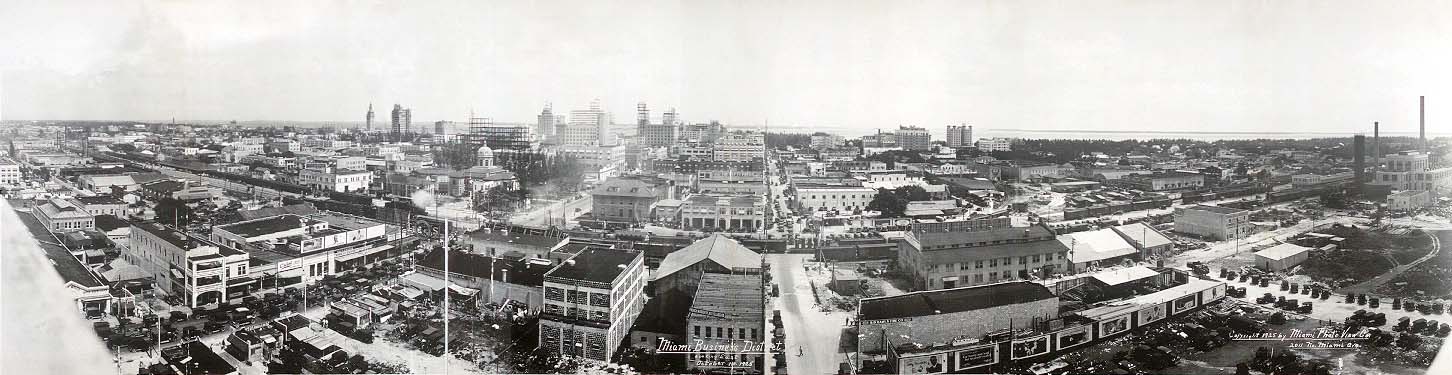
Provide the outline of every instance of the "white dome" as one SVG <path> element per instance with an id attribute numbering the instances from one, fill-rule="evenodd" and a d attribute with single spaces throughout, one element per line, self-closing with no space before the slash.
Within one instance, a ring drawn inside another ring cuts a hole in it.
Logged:
<path id="1" fill-rule="evenodd" d="M 476 155 L 479 156 L 483 156 L 487 155 L 492 157 L 492 149 L 491 149 L 487 146 L 480 146 L 480 148 L 476 151 Z"/>

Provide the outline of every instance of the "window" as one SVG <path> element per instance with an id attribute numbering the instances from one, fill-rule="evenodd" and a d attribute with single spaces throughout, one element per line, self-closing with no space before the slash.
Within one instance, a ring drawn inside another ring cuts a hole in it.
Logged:
<path id="1" fill-rule="evenodd" d="M 998 263 L 998 259 L 994 258 L 996 259 L 991 259 L 990 262 L 989 266 L 992 267 L 997 267 Z"/>
<path id="2" fill-rule="evenodd" d="M 724 337 L 722 334 L 723 329 L 721 328 L 723 327 L 716 327 L 716 333 L 717 337 Z"/>
<path id="3" fill-rule="evenodd" d="M 976 269 L 980 269 L 983 268 L 983 261 L 981 260 L 977 260 L 979 261 L 975 261 L 975 267 Z"/>
<path id="4" fill-rule="evenodd" d="M 694 327 L 693 325 L 693 336 L 700 336 L 701 334 L 701 328 L 699 325 L 695 325 Z"/>
<path id="5" fill-rule="evenodd" d="M 706 327 L 705 332 L 705 337 L 707 338 L 711 338 L 712 336 L 710 327 Z"/>

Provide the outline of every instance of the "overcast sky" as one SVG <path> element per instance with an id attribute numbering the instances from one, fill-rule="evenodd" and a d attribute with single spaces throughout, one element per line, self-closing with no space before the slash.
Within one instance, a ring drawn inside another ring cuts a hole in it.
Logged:
<path id="1" fill-rule="evenodd" d="M 394 102 L 413 108 L 415 122 L 466 119 L 471 111 L 501 121 L 531 122 L 547 101 L 562 113 L 601 99 L 619 122 L 632 122 L 636 102 L 646 101 L 655 112 L 674 106 L 690 121 L 832 127 L 862 130 L 913 123 L 940 132 L 945 125 L 965 122 L 982 128 L 1229 131 L 1355 131 L 1381 120 L 1387 129 L 1415 128 L 1418 95 L 1428 95 L 1429 131 L 1445 128 L 1452 116 L 1452 3 L 1405 1 L 784 1 L 526 1 L 492 2 L 368 1 L 310 2 L 30 2 L 6 5 L 0 15 L 0 119 L 245 120 L 361 121 L 370 101 L 382 120 Z"/>

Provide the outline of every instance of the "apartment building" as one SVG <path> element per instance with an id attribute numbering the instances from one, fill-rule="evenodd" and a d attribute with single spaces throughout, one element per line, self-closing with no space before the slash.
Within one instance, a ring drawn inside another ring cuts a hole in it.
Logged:
<path id="1" fill-rule="evenodd" d="M 914 126 L 900 126 L 896 133 L 898 147 L 900 147 L 905 150 L 927 150 L 932 148 L 931 137 L 930 133 L 925 128 Z"/>
<path id="2" fill-rule="evenodd" d="M 946 142 L 947 146 L 956 148 L 961 147 L 973 147 L 973 127 L 965 124 L 963 125 L 948 125 L 947 127 Z"/>

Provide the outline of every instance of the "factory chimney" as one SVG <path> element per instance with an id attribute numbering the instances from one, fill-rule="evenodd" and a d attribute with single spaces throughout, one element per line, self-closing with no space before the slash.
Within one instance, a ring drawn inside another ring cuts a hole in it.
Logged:
<path id="1" fill-rule="evenodd" d="M 1355 181 L 1354 185 L 1359 191 L 1361 185 L 1365 180 L 1365 168 L 1364 164 L 1365 146 L 1365 136 L 1361 134 L 1356 134 L 1353 139 L 1353 146 L 1354 150 L 1353 161 L 1353 169 Z"/>
<path id="2" fill-rule="evenodd" d="M 1373 168 L 1379 168 L 1381 164 L 1380 159 L 1382 155 L 1381 150 L 1379 146 L 1379 122 L 1374 122 L 1373 145 L 1372 149 L 1373 163 Z"/>
<path id="3" fill-rule="evenodd" d="M 1425 96 L 1419 96 L 1419 148 L 1423 151 L 1427 151 L 1427 146 L 1425 134 Z"/>

